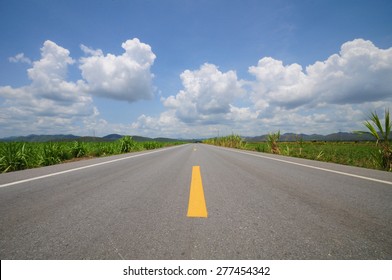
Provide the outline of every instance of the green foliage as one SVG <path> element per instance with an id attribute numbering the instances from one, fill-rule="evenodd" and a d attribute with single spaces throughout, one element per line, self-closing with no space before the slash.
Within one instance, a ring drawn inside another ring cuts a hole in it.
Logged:
<path id="1" fill-rule="evenodd" d="M 390 121 L 390 116 L 389 109 L 385 109 L 384 126 L 382 124 L 377 112 L 372 112 L 370 116 L 369 115 L 370 120 L 364 122 L 365 127 L 368 129 L 368 132 L 364 131 L 360 131 L 359 133 L 364 133 L 371 134 L 376 140 L 376 144 L 379 148 L 378 153 L 371 153 L 374 160 L 381 168 L 385 170 L 392 171 L 392 150 L 389 139 L 392 127 L 392 123 Z"/>
<path id="2" fill-rule="evenodd" d="M 269 133 L 267 141 L 270 149 L 273 154 L 280 154 L 280 151 L 278 143 L 280 136 L 280 131 L 279 131 L 275 133 Z"/>
<path id="3" fill-rule="evenodd" d="M 61 162 L 64 156 L 62 150 L 58 144 L 54 143 L 45 143 L 43 146 L 41 151 L 38 155 L 39 161 L 39 165 L 45 166 L 57 164 Z"/>
<path id="4" fill-rule="evenodd" d="M 170 142 L 164 143 L 152 141 L 141 143 L 134 141 L 129 135 L 117 141 L 111 142 L 80 142 L 82 141 L 66 142 L 30 143 L 16 142 L 0 142 L 0 173 L 2 173 L 49 165 L 57 164 L 74 158 L 93 157 L 105 156 L 136 151 L 155 149 L 171 145 L 175 145 L 184 144 L 181 142 L 172 143 Z"/>
<path id="5" fill-rule="evenodd" d="M 297 136 L 294 142 L 279 142 L 280 136 L 280 131 L 269 134 L 266 142 L 252 143 L 245 143 L 239 135 L 233 135 L 222 137 L 217 137 L 204 140 L 203 143 L 220 146 L 244 149 L 261 152 L 267 152 L 284 155 L 322 161 L 368 168 L 378 169 L 391 170 L 392 158 L 392 153 L 389 137 L 392 130 L 390 118 L 389 114 L 389 110 L 385 110 L 385 115 L 384 128 L 379 118 L 375 112 L 371 116 L 371 121 L 364 123 L 371 132 L 360 132 L 363 133 L 370 133 L 376 137 L 377 143 L 376 148 L 373 142 L 345 142 L 305 141 L 301 137 Z M 279 145 L 285 147 L 281 152 Z"/>
<path id="6" fill-rule="evenodd" d="M 164 144 L 160 142 L 149 141 L 147 142 L 143 142 L 142 144 L 144 149 L 148 150 L 160 148 L 164 146 Z"/>
<path id="7" fill-rule="evenodd" d="M 266 149 L 265 144 L 261 143 L 260 143 L 255 146 L 255 150 L 259 152 L 266 152 Z"/>
<path id="8" fill-rule="evenodd" d="M 241 149 L 244 148 L 246 143 L 243 140 L 240 135 L 230 134 L 232 135 L 221 137 L 217 137 L 205 140 L 202 142 L 209 144 L 226 147 L 233 148 Z"/>
<path id="9" fill-rule="evenodd" d="M 4 143 L 0 149 L 0 171 L 4 173 L 5 172 L 15 171 L 24 169 L 29 167 L 29 149 L 26 145 L 26 143 Z"/>
<path id="10" fill-rule="evenodd" d="M 296 143 L 298 144 L 299 148 L 299 152 L 300 156 L 302 154 L 302 150 L 304 146 L 304 142 L 303 138 L 297 135 L 296 138 Z"/>
<path id="11" fill-rule="evenodd" d="M 83 142 L 75 141 L 74 140 L 73 145 L 71 148 L 71 153 L 74 158 L 80 158 L 85 156 L 86 154 L 86 148 Z"/>
<path id="12" fill-rule="evenodd" d="M 379 169 L 381 168 L 377 163 L 373 155 L 379 153 L 378 148 L 374 146 L 374 142 L 341 142 L 343 141 L 335 142 L 318 142 L 304 141 L 300 142 L 280 142 L 280 146 L 285 147 L 282 151 L 282 154 L 290 156 L 322 161 L 331 162 L 368 168 Z M 247 143 L 247 149 L 249 150 L 261 152 L 271 152 L 267 142 L 260 142 L 258 143 Z"/>
<path id="13" fill-rule="evenodd" d="M 137 142 L 133 140 L 131 136 L 125 136 L 119 140 L 120 144 L 120 153 L 127 153 L 133 151 L 141 150 L 141 149 Z"/>

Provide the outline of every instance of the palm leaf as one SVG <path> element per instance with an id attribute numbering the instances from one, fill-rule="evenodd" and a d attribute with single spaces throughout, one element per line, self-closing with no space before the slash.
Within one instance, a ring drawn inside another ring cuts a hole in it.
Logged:
<path id="1" fill-rule="evenodd" d="M 375 125 L 376 125 L 380 132 L 383 137 L 384 137 L 384 131 L 382 125 L 378 116 L 376 112 L 372 112 L 371 115 L 371 121 L 373 121 Z"/>
<path id="2" fill-rule="evenodd" d="M 385 135 L 384 140 L 387 141 L 388 141 L 389 134 L 391 133 L 391 129 L 392 125 L 390 121 L 390 118 L 389 109 L 387 110 L 386 108 L 385 113 Z"/>
<path id="3" fill-rule="evenodd" d="M 364 124 L 368 129 L 371 135 L 372 135 L 378 140 L 376 141 L 380 140 L 380 138 L 379 134 L 378 134 L 376 129 L 371 122 L 367 121 L 365 121 Z"/>

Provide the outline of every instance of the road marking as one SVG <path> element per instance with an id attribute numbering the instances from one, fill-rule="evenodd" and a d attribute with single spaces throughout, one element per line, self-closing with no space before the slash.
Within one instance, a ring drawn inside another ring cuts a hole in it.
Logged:
<path id="1" fill-rule="evenodd" d="M 55 176 L 72 172 L 90 168 L 102 165 L 104 165 L 112 163 L 129 159 L 143 156 L 164 151 L 178 147 L 179 146 L 174 146 L 176 147 L 172 147 L 164 149 L 157 150 L 140 154 L 128 156 L 128 157 L 121 158 L 107 161 L 90 165 L 80 167 L 62 171 L 57 172 L 40 176 L 30 178 L 22 180 L 12 182 L 3 184 L 0 185 L 0 188 L 6 187 L 19 184 L 33 181 L 46 178 Z"/>
<path id="2" fill-rule="evenodd" d="M 207 218 L 208 216 L 206 205 L 203 188 L 202 184 L 202 180 L 200 170 L 200 166 L 193 166 L 192 171 L 192 175 L 189 200 L 187 217 L 196 217 Z"/>
<path id="3" fill-rule="evenodd" d="M 392 185 L 392 182 L 373 178 L 354 174 L 343 172 L 325 168 L 304 164 L 299 163 L 286 160 L 269 157 L 261 155 L 254 154 L 235 150 L 227 149 L 233 152 L 236 152 L 244 154 L 267 159 L 286 163 L 300 166 L 328 172 L 343 175 L 352 177 L 376 182 L 381 183 Z"/>

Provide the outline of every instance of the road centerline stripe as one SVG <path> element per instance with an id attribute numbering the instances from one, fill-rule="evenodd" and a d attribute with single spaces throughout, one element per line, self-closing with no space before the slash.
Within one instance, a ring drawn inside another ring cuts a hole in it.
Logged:
<path id="1" fill-rule="evenodd" d="M 207 218 L 208 216 L 203 187 L 202 185 L 202 181 L 200 169 L 200 166 L 193 166 L 192 169 L 192 175 L 191 182 L 189 199 L 187 217 L 194 217 Z"/>

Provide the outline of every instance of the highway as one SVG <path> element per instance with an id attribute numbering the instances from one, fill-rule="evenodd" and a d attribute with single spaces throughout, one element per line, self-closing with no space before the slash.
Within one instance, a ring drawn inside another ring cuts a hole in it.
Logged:
<path id="1" fill-rule="evenodd" d="M 201 144 L 188 144 L 169 148 L 87 160 L 4 174 L 0 174 L 0 259 L 322 259 L 392 259 L 392 173 L 261 153 L 222 148 Z M 201 205 L 201 212 L 195 211 L 200 206 L 191 206 L 190 191 L 191 184 L 197 201 L 204 202 L 205 210 Z"/>

